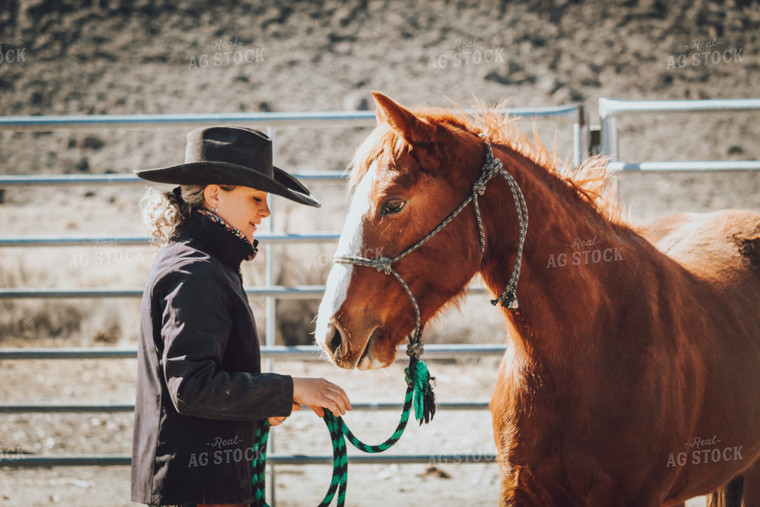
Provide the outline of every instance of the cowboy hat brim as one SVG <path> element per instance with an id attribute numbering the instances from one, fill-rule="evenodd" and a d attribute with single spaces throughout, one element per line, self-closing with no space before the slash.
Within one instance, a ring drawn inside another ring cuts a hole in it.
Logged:
<path id="1" fill-rule="evenodd" d="M 273 178 L 261 172 L 239 165 L 218 161 L 203 161 L 182 164 L 165 168 L 138 170 L 134 173 L 142 179 L 153 182 L 183 185 L 208 185 L 212 184 L 246 186 L 281 196 L 298 203 L 314 207 L 321 207 L 320 203 L 310 195 L 310 191 L 291 175 L 277 167 L 273 167 Z"/>

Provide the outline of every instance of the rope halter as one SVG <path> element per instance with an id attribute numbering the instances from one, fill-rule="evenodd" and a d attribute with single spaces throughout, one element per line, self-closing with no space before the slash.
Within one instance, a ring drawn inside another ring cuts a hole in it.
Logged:
<path id="1" fill-rule="evenodd" d="M 393 265 L 425 244 L 452 221 L 471 202 L 473 203 L 479 235 L 481 261 L 485 253 L 485 233 L 478 198 L 484 194 L 488 183 L 497 175 L 503 176 L 509 185 L 515 204 L 519 230 L 519 237 L 515 263 L 509 282 L 503 292 L 495 299 L 491 300 L 492 305 L 500 304 L 506 308 L 514 309 L 518 308 L 516 292 L 520 272 L 524 243 L 528 225 L 528 211 L 522 191 L 513 176 L 505 170 L 501 161 L 494 156 L 491 144 L 485 134 L 479 134 L 485 141 L 486 159 L 478 179 L 474 182 L 469 196 L 437 226 L 421 239 L 394 257 L 381 257 L 374 259 L 359 256 L 345 255 L 338 255 L 333 259 L 336 263 L 369 267 L 387 275 L 392 275 L 399 281 L 409 297 L 415 313 L 415 329 L 409 340 L 406 353 L 412 358 L 419 359 L 424 350 L 421 340 L 422 329 L 420 307 L 408 284 L 393 266 Z"/>
<path id="2" fill-rule="evenodd" d="M 354 436 L 341 417 L 335 417 L 326 409 L 324 419 L 330 432 L 333 446 L 333 476 L 327 494 L 318 506 L 328 507 L 337 493 L 337 507 L 344 507 L 347 485 L 347 466 L 346 439 L 359 450 L 369 453 L 383 452 L 395 444 L 404 432 L 412 408 L 419 423 L 431 421 L 435 411 L 435 399 L 431 384 L 434 379 L 430 375 L 426 365 L 420 358 L 423 352 L 421 321 L 419 305 L 408 284 L 393 266 L 397 262 L 422 246 L 453 220 L 469 203 L 473 202 L 479 234 L 481 261 L 485 253 L 485 234 L 478 199 L 485 192 L 488 182 L 500 174 L 507 180 L 516 205 L 519 230 L 519 239 L 516 260 L 508 285 L 498 298 L 490 301 L 494 305 L 499 303 L 506 308 L 517 308 L 516 291 L 528 221 L 528 212 L 523 195 L 516 181 L 503 167 L 502 162 L 494 157 L 490 141 L 482 134 L 486 144 L 486 162 L 482 168 L 480 177 L 474 182 L 470 195 L 447 217 L 426 236 L 394 257 L 381 257 L 374 259 L 356 256 L 335 256 L 336 263 L 371 267 L 387 275 L 393 275 L 400 283 L 411 300 L 415 312 L 416 326 L 407 346 L 407 353 L 410 357 L 409 366 L 405 369 L 407 388 L 403 409 L 397 428 L 385 442 L 377 445 L 367 445 Z M 251 505 L 265 506 L 264 478 L 269 424 L 265 422 L 260 427 L 256 436 L 253 482 L 255 493 L 255 502 Z"/>

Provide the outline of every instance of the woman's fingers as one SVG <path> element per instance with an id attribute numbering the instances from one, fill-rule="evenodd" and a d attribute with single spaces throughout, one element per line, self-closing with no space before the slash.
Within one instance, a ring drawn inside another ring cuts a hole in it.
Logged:
<path id="1" fill-rule="evenodd" d="M 344 390 L 339 386 L 324 380 L 326 384 L 323 393 L 323 394 L 326 405 L 322 405 L 331 411 L 335 415 L 337 416 L 345 414 L 351 407 L 350 401 Z"/>
<path id="2" fill-rule="evenodd" d="M 281 416 L 279 417 L 271 417 L 267 419 L 270 425 L 272 426 L 276 426 L 280 424 L 286 420 L 288 416 Z M 298 411 L 301 409 L 301 405 L 293 402 L 292 407 L 292 412 Z"/>
<path id="3" fill-rule="evenodd" d="M 268 421 L 271 426 L 276 426 L 282 423 L 287 417 L 271 417 L 267 419 L 269 420 Z"/>
<path id="4" fill-rule="evenodd" d="M 341 413 L 345 414 L 346 411 L 351 410 L 351 404 L 348 396 L 343 389 L 336 385 L 333 386 L 337 389 L 337 399 L 335 400 L 341 410 Z"/>
<path id="5" fill-rule="evenodd" d="M 324 379 L 314 378 L 293 378 L 294 392 L 294 402 L 304 404 L 310 406 L 321 418 L 324 413 L 321 409 L 322 407 L 331 411 L 334 415 L 339 416 L 345 413 L 352 408 L 348 397 L 344 390 L 339 386 Z"/>
<path id="6" fill-rule="evenodd" d="M 331 411 L 336 417 L 345 414 L 351 407 L 348 397 L 344 390 L 338 386 L 327 381 L 325 381 L 327 385 L 322 393 L 324 402 L 321 406 Z"/>
<path id="7" fill-rule="evenodd" d="M 337 417 L 346 413 L 346 411 L 351 410 L 351 405 L 347 395 L 342 388 L 323 379 L 316 379 L 308 378 L 306 379 L 294 379 L 294 401 L 291 408 L 293 412 L 300 410 L 302 404 L 310 407 L 320 418 L 324 416 L 324 410 L 327 409 Z M 276 426 L 282 423 L 288 417 L 271 417 L 267 419 L 271 426 Z"/>

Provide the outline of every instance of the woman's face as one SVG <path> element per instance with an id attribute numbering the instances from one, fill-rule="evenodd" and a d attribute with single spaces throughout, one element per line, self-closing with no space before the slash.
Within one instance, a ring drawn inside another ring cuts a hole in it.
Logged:
<path id="1" fill-rule="evenodd" d="M 239 230 L 253 243 L 255 231 L 262 220 L 270 215 L 270 210 L 267 203 L 267 193 L 250 187 L 236 186 L 231 190 L 225 190 L 217 185 L 208 185 L 204 191 L 207 208 L 214 210 L 217 215 L 231 225 Z"/>

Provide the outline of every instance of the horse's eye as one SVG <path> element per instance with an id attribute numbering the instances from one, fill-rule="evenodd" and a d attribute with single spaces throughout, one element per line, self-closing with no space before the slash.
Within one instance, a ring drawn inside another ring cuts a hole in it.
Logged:
<path id="1" fill-rule="evenodd" d="M 405 207 L 406 201 L 399 199 L 390 199 L 384 203 L 381 209 L 381 214 L 384 216 L 390 215 L 398 213 Z"/>

